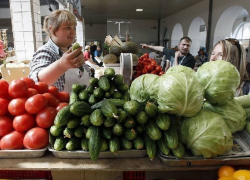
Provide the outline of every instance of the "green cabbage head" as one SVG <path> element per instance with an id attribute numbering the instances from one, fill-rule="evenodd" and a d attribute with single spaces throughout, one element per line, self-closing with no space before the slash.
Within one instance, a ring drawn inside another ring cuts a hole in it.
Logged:
<path id="1" fill-rule="evenodd" d="M 161 76 L 158 80 L 159 85 L 158 98 L 158 107 L 160 112 L 174 114 L 178 116 L 190 117 L 195 115 L 195 114 L 199 112 L 203 104 L 204 96 L 204 89 L 199 83 L 196 78 L 192 75 L 181 72 L 170 72 Z"/>
<path id="2" fill-rule="evenodd" d="M 234 99 L 229 101 L 226 104 L 222 105 L 220 105 L 212 104 L 206 101 L 203 106 L 203 109 L 209 110 L 219 114 L 224 120 L 227 125 L 231 131 L 232 133 L 243 130 L 246 123 L 246 113 L 242 106 L 241 106 L 237 100 Z"/>
<path id="3" fill-rule="evenodd" d="M 193 154 L 198 156 L 202 155 L 206 158 L 217 157 L 215 156 L 222 155 L 232 149 L 233 143 L 233 139 L 232 134 L 225 122 L 219 114 L 209 111 L 203 109 L 198 113 L 192 117 L 184 119 L 180 129 L 181 139 L 183 143 L 185 143 L 187 148 L 191 150 Z"/>
<path id="4" fill-rule="evenodd" d="M 233 99 L 235 95 L 236 90 L 239 85 L 240 81 L 240 76 L 235 66 L 228 62 L 223 60 L 219 60 L 215 61 L 211 61 L 204 64 L 200 67 L 198 69 L 196 75 L 198 80 L 205 90 L 205 96 L 206 100 L 213 104 L 224 104 L 228 101 Z"/>
<path id="5" fill-rule="evenodd" d="M 132 83 L 130 89 L 130 96 L 131 100 L 135 100 L 141 103 L 146 102 L 150 99 L 156 100 L 154 99 L 157 97 L 158 91 L 158 80 L 160 76 L 153 74 L 145 74 L 136 78 Z"/>
<path id="6" fill-rule="evenodd" d="M 192 69 L 188 67 L 181 65 L 177 65 L 179 66 L 174 66 L 168 69 L 169 70 L 165 73 L 174 72 L 183 72 L 187 74 L 194 75 L 195 75 L 195 71 Z"/>

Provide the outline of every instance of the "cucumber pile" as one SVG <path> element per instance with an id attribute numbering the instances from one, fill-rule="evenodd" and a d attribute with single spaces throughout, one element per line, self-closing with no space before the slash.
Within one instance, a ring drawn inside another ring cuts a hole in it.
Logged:
<path id="1" fill-rule="evenodd" d="M 169 114 L 163 114 L 158 112 L 158 108 L 153 102 L 149 102 L 142 104 L 136 101 L 130 99 L 128 91 L 129 87 L 124 83 L 124 79 L 122 75 L 116 74 L 113 68 L 107 68 L 104 73 L 99 79 L 93 78 L 89 80 L 90 85 L 86 87 L 78 84 L 73 84 L 70 96 L 70 101 L 69 105 L 61 109 L 58 113 L 54 121 L 54 125 L 50 129 L 50 144 L 56 151 L 65 150 L 71 151 L 80 150 L 89 151 L 91 159 L 95 162 L 98 158 L 101 151 L 109 151 L 115 154 L 121 150 L 129 150 L 134 149 L 138 150 L 145 149 L 150 159 L 153 160 L 158 149 L 167 156 L 171 151 L 177 157 L 182 157 L 185 153 L 184 147 L 179 140 L 177 130 L 175 126 L 171 121 Z"/>

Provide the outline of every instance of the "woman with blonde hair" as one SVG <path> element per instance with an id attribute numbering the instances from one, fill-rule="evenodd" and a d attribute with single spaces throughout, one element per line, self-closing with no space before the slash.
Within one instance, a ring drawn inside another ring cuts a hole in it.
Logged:
<path id="1" fill-rule="evenodd" d="M 43 81 L 49 85 L 53 85 L 57 87 L 60 91 L 64 91 L 71 92 L 71 88 L 72 84 L 84 84 L 88 85 L 89 78 L 89 74 L 87 71 L 81 72 L 78 68 L 81 66 L 85 67 L 85 59 L 82 52 L 82 47 L 79 48 L 73 51 L 69 47 L 75 42 L 76 38 L 76 17 L 68 11 L 64 10 L 54 10 L 50 15 L 45 17 L 43 27 L 48 36 L 48 42 L 42 46 L 34 53 L 33 58 L 30 62 L 30 66 L 31 70 L 29 76 L 36 82 Z"/>
<path id="2" fill-rule="evenodd" d="M 240 42 L 236 39 L 230 38 L 229 39 L 221 40 L 216 43 L 210 56 L 210 61 L 220 60 L 224 60 L 229 62 L 234 65 L 237 69 L 240 75 L 240 84 L 235 95 L 238 96 L 250 93 L 249 92 L 249 86 L 244 82 L 247 81 L 249 78 L 246 69 L 246 54 L 243 46 L 238 43 Z"/>

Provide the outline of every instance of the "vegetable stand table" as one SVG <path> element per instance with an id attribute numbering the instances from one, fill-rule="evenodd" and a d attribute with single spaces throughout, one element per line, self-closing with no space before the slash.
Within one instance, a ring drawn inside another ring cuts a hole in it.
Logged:
<path id="1" fill-rule="evenodd" d="M 34 170 L 52 171 L 53 180 L 79 180 L 77 179 L 86 180 L 108 180 L 119 179 L 116 177 L 122 176 L 122 171 L 146 171 L 146 179 L 160 179 L 175 174 L 187 174 L 187 176 L 194 176 L 190 179 L 195 180 L 197 179 L 193 177 L 196 177 L 200 179 L 209 180 L 216 178 L 217 172 L 219 167 L 218 163 L 213 166 L 213 159 L 203 160 L 210 165 L 203 167 L 201 163 L 200 166 L 180 166 L 178 167 L 168 166 L 162 163 L 160 159 L 157 157 L 151 162 L 148 157 L 138 158 L 114 159 L 98 159 L 95 163 L 90 159 L 63 159 L 55 157 L 51 152 L 46 152 L 44 156 L 39 158 L 32 158 L 10 159 L 0 159 L 0 170 L 27 170 L 31 171 Z M 222 164 L 239 165 L 246 165 L 250 164 L 250 157 L 243 157 L 241 158 L 229 158 L 217 160 L 222 162 Z M 180 178 L 177 180 L 181 180 L 184 178 Z"/>

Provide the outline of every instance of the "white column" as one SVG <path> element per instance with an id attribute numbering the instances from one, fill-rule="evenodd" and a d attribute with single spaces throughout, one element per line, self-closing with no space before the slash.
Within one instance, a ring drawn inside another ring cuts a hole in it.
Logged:
<path id="1" fill-rule="evenodd" d="M 84 34 L 85 34 L 84 31 L 83 27 L 84 29 L 84 21 L 77 21 L 76 34 L 76 40 L 77 38 L 76 43 L 77 41 L 80 45 L 81 46 L 84 48 L 85 44 L 85 40 L 84 42 L 85 39 Z"/>
<path id="2" fill-rule="evenodd" d="M 12 25 L 14 40 L 14 46 L 17 60 L 31 60 L 34 52 L 38 49 L 37 48 L 43 45 L 42 38 L 41 22 L 40 9 L 40 1 L 38 0 L 10 0 L 10 6 Z"/>

